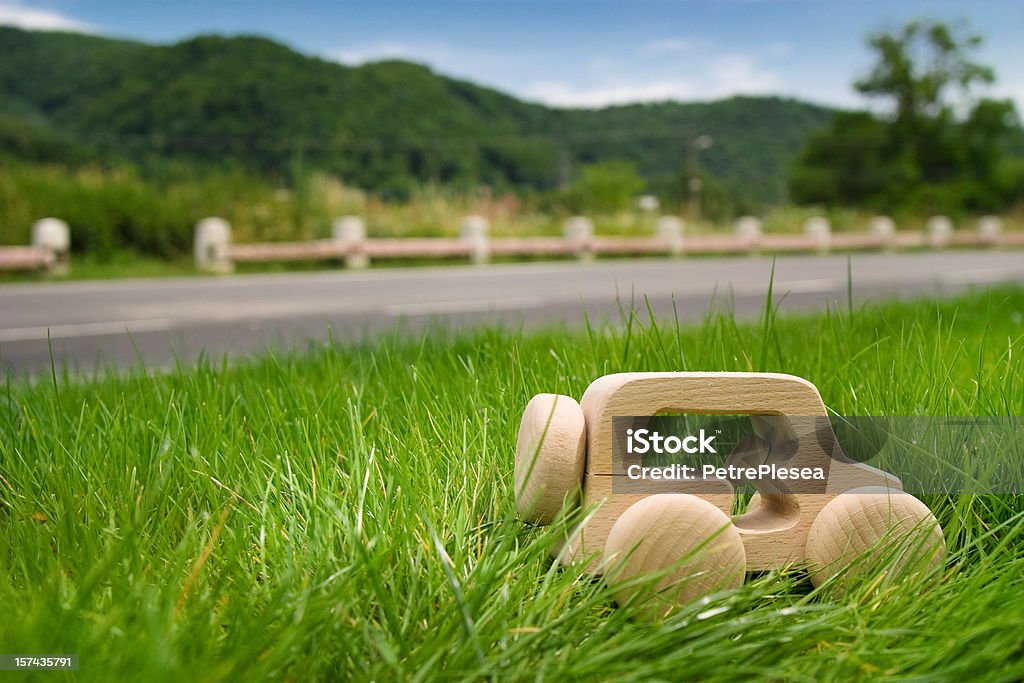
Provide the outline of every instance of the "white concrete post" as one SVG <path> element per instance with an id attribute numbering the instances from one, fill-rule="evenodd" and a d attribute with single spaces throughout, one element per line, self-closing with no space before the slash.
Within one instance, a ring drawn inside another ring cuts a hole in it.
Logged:
<path id="1" fill-rule="evenodd" d="M 755 251 L 760 241 L 762 234 L 762 224 L 761 220 L 753 216 L 742 216 L 736 220 L 734 227 L 734 232 L 736 237 L 745 244 L 748 250 Z"/>
<path id="2" fill-rule="evenodd" d="M 656 223 L 656 230 L 658 237 L 666 242 L 668 246 L 668 253 L 673 256 L 679 256 L 683 251 L 683 245 L 685 224 L 682 219 L 676 216 L 666 216 L 659 217 Z"/>
<path id="3" fill-rule="evenodd" d="M 69 268 L 70 256 L 70 228 L 66 222 L 56 218 L 49 217 L 36 221 L 33 225 L 31 231 L 31 246 L 48 252 L 54 257 L 48 269 L 55 274 L 66 274 Z"/>
<path id="4" fill-rule="evenodd" d="M 977 225 L 977 231 L 982 240 L 989 244 L 995 244 L 998 242 L 1003 229 L 1003 225 L 1001 220 L 998 216 L 988 215 L 980 218 Z"/>
<path id="5" fill-rule="evenodd" d="M 814 241 L 819 251 L 827 251 L 831 245 L 831 227 L 828 219 L 822 216 L 814 216 L 807 219 L 804 225 L 804 233 Z"/>
<path id="6" fill-rule="evenodd" d="M 471 254 L 471 261 L 475 264 L 483 264 L 489 260 L 489 221 L 485 217 L 477 215 L 471 215 L 463 217 L 459 230 L 460 238 L 470 244 Z"/>
<path id="7" fill-rule="evenodd" d="M 946 246 L 952 237 L 953 229 L 952 221 L 946 216 L 942 215 L 939 215 L 929 218 L 926 224 L 926 230 L 929 243 L 932 248 L 940 248 Z"/>
<path id="8" fill-rule="evenodd" d="M 873 236 L 879 239 L 883 247 L 890 248 L 895 236 L 895 222 L 888 216 L 880 215 L 872 218 L 869 225 L 869 233 Z"/>
<path id="9" fill-rule="evenodd" d="M 638 209 L 648 213 L 656 211 L 660 208 L 660 203 L 657 197 L 653 195 L 642 195 L 637 198 L 636 203 Z"/>
<path id="10" fill-rule="evenodd" d="M 332 240 L 346 249 L 345 264 L 347 268 L 366 268 L 369 264 L 369 257 L 363 250 L 363 244 L 366 238 L 366 229 L 364 219 L 358 216 L 348 215 L 334 220 L 332 224 Z"/>
<path id="11" fill-rule="evenodd" d="M 570 249 L 580 259 L 589 259 L 594 256 L 590 245 L 594 232 L 593 222 L 589 218 L 582 216 L 572 216 L 566 222 L 563 229 L 564 238 L 570 245 Z"/>
<path id="12" fill-rule="evenodd" d="M 231 242 L 231 226 L 226 220 L 215 217 L 210 217 L 201 220 L 196 224 L 194 236 L 194 258 L 197 269 L 208 272 L 223 273 L 231 272 L 233 265 L 228 255 L 228 248 Z"/>

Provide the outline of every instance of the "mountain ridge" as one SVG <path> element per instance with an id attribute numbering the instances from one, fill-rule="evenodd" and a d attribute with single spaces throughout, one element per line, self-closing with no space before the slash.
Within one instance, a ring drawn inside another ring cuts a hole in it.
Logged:
<path id="1" fill-rule="evenodd" d="M 383 60 L 352 66 L 304 54 L 267 37 L 203 35 L 162 46 L 83 34 L 27 31 L 0 26 L 0 113 L 8 128 L 20 126 L 82 146 L 81 156 L 111 155 L 147 166 L 174 159 L 202 165 L 237 162 L 259 173 L 288 177 L 297 167 L 335 173 L 349 183 L 387 195 L 400 194 L 417 183 L 428 181 L 467 187 L 485 184 L 501 190 L 544 191 L 565 183 L 581 166 L 612 159 L 632 162 L 654 191 L 677 192 L 684 176 L 690 139 L 711 134 L 716 144 L 700 154 L 701 169 L 724 190 L 763 203 L 785 199 L 785 172 L 808 136 L 829 123 L 836 110 L 787 98 L 742 96 L 706 102 L 652 102 L 615 105 L 598 109 L 553 107 L 521 100 L 499 90 L 435 72 L 429 66 L 401 60 Z"/>

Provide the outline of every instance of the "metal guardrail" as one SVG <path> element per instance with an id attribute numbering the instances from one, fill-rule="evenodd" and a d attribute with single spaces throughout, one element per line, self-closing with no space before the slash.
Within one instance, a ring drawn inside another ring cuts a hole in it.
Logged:
<path id="1" fill-rule="evenodd" d="M 50 251 L 36 247 L 28 246 L 6 246 L 0 248 L 0 270 L 37 270 L 48 269 L 56 261 L 54 254 Z"/>
<path id="2" fill-rule="evenodd" d="M 648 236 L 595 236 L 592 221 L 580 215 L 567 220 L 561 237 L 490 237 L 488 220 L 480 216 L 468 216 L 462 221 L 458 237 L 428 238 L 367 238 L 364 219 L 350 215 L 334 221 L 331 238 L 310 241 L 237 244 L 231 241 L 231 226 L 221 218 L 206 218 L 195 227 L 194 256 L 197 269 L 212 272 L 231 272 L 235 263 L 315 260 L 344 262 L 347 267 L 359 268 L 381 259 L 437 259 L 460 258 L 482 264 L 494 258 L 525 257 L 574 257 L 584 259 L 605 255 L 641 255 L 736 254 L 766 252 L 792 253 L 863 250 L 889 250 L 958 247 L 992 248 L 1024 247 L 1024 232 L 1003 233 L 1001 219 L 990 215 L 979 220 L 975 230 L 954 230 L 952 222 L 942 215 L 931 218 L 923 231 L 896 231 L 894 221 L 881 215 L 871 220 L 867 233 L 833 233 L 825 217 L 808 218 L 802 234 L 763 234 L 760 220 L 746 215 L 736 221 L 732 235 L 685 235 L 683 220 L 669 215 L 657 219 L 655 234 Z M 0 247 L 0 270 L 42 270 L 66 272 L 69 266 L 70 231 L 66 223 L 52 217 L 33 224 L 31 246 Z"/>
<path id="3" fill-rule="evenodd" d="M 27 246 L 0 246 L 0 270 L 45 270 L 57 273 L 67 272 L 70 256 L 70 232 L 68 224 L 56 218 L 44 218 L 33 224 L 31 232 L 31 244 Z"/>
<path id="4" fill-rule="evenodd" d="M 866 233 L 833 233 L 823 217 L 809 218 L 802 234 L 763 234 L 760 220 L 749 216 L 738 219 L 732 235 L 684 235 L 684 223 L 677 217 L 663 216 L 658 220 L 654 236 L 595 236 L 591 220 L 578 216 L 567 220 L 562 237 L 490 238 L 487 219 L 472 215 L 463 220 L 458 238 L 367 238 L 364 220 L 356 216 L 346 216 L 334 222 L 331 238 L 304 242 L 232 244 L 229 223 L 219 218 L 204 219 L 196 227 L 195 256 L 198 269 L 214 272 L 229 272 L 235 263 L 277 261 L 338 260 L 350 267 L 364 267 L 376 259 L 424 259 L 466 258 L 478 264 L 501 257 L 575 257 L 584 259 L 604 255 L 647 255 L 734 254 L 765 252 L 811 252 L 966 247 L 990 248 L 1024 246 L 1024 233 L 1004 233 L 998 217 L 983 217 L 974 231 L 955 231 L 951 221 L 942 215 L 931 218 L 924 231 L 897 231 L 891 218 L 875 217 Z"/>

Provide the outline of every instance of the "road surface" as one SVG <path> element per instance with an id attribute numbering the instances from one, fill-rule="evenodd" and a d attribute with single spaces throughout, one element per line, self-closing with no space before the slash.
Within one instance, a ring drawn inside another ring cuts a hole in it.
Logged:
<path id="1" fill-rule="evenodd" d="M 592 319 L 618 319 L 618 301 L 628 303 L 631 299 L 646 310 L 645 296 L 658 315 L 672 315 L 674 308 L 683 320 L 701 317 L 714 300 L 730 303 L 739 315 L 755 315 L 763 308 L 772 265 L 771 257 L 618 260 L 413 268 L 192 278 L 0 285 L 0 363 L 18 375 L 49 369 L 51 352 L 57 364 L 83 371 L 142 363 L 152 369 L 194 359 L 203 351 L 217 358 L 264 351 L 268 347 L 328 339 L 351 340 L 400 325 L 413 330 L 439 318 L 451 326 L 497 321 L 514 326 L 552 323 L 581 324 L 585 310 Z M 949 251 L 940 253 L 858 254 L 850 256 L 854 299 L 955 293 L 969 286 L 1008 282 L 1024 283 L 1024 252 Z M 847 255 L 787 256 L 777 258 L 774 289 L 784 311 L 820 308 L 830 302 L 847 303 Z"/>

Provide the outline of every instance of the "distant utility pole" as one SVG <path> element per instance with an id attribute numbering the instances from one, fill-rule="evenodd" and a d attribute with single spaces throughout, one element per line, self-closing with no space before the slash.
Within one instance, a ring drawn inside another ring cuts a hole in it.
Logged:
<path id="1" fill-rule="evenodd" d="M 688 218 L 691 225 L 696 223 L 699 219 L 701 210 L 700 197 L 703 183 L 699 176 L 698 155 L 700 151 L 710 148 L 713 143 L 712 137 L 704 134 L 690 140 L 688 147 L 688 162 L 687 166 L 688 186 Z"/>
<path id="2" fill-rule="evenodd" d="M 571 153 L 567 145 L 562 145 L 559 149 L 559 184 L 561 188 L 568 188 L 572 181 L 572 158 Z"/>

